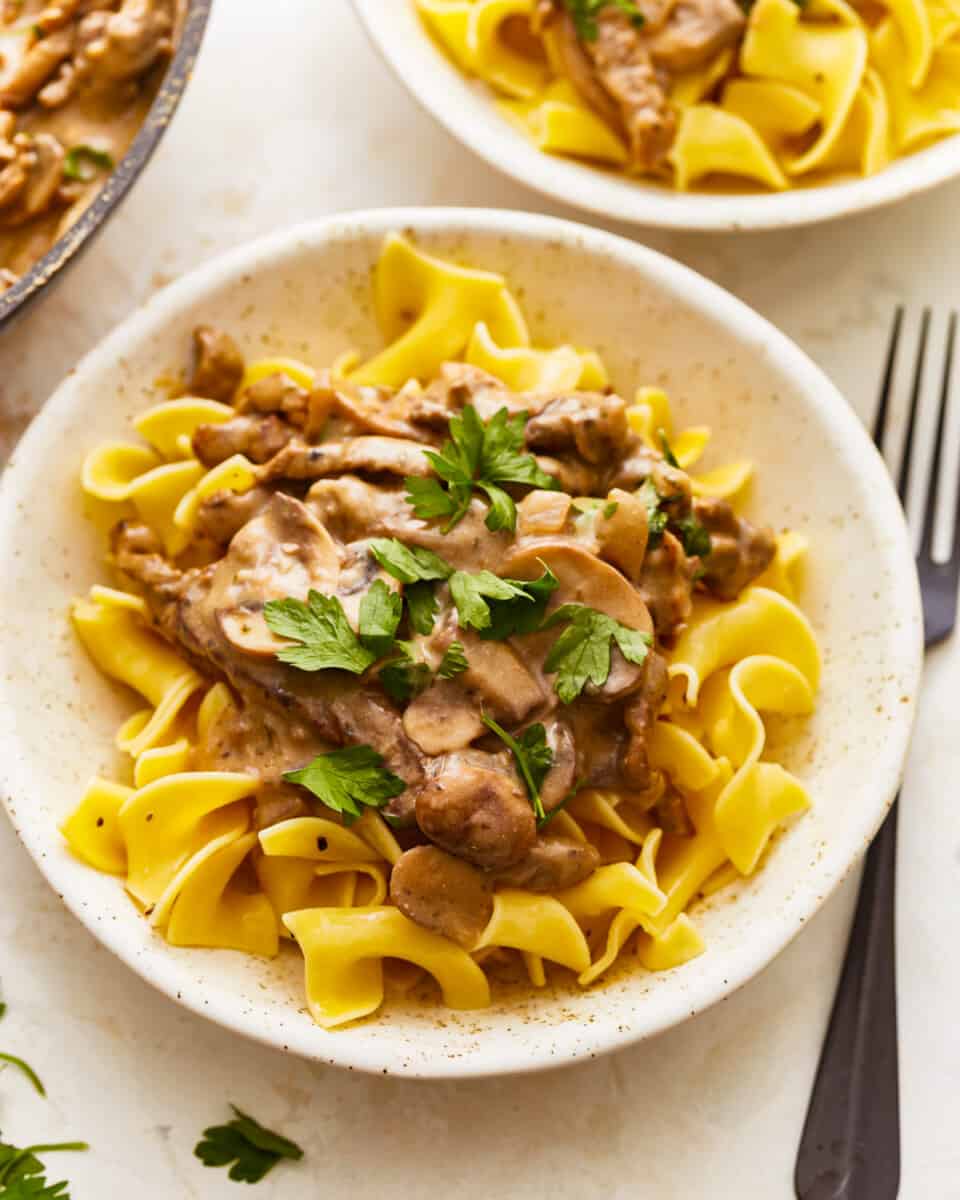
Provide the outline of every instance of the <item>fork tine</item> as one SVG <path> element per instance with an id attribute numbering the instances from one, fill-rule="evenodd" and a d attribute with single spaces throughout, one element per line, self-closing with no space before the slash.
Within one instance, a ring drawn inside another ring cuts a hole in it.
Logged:
<path id="1" fill-rule="evenodd" d="M 946 341 L 944 365 L 935 435 L 933 455 L 931 463 L 922 529 L 921 554 L 930 557 L 935 533 L 945 426 L 947 408 L 951 382 L 957 323 L 957 314 L 952 312 L 949 319 Z"/>
<path id="2" fill-rule="evenodd" d="M 901 304 L 896 310 L 890 336 L 885 369 L 883 375 L 878 406 L 872 433 L 874 443 L 882 453 L 888 416 L 890 398 L 899 344 L 904 318 L 904 308 Z"/>
<path id="3" fill-rule="evenodd" d="M 898 491 L 902 504 L 906 507 L 908 500 L 916 425 L 922 386 L 931 319 L 931 310 L 927 307 L 923 311 L 912 386 L 909 414 L 898 479 Z"/>

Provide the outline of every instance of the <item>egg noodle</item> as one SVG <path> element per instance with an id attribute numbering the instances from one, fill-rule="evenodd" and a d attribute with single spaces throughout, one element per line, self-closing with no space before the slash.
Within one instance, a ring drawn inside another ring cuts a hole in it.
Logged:
<path id="1" fill-rule="evenodd" d="M 665 831 L 627 798 L 613 791 L 581 789 L 552 823 L 558 834 L 597 846 L 602 864 L 585 882 L 550 895 L 506 887 L 494 893 L 492 916 L 472 952 L 414 923 L 387 901 L 390 870 L 402 853 L 394 831 L 374 807 L 347 828 L 336 814 L 295 817 L 256 831 L 253 806 L 258 780 L 245 772 L 192 770 L 192 750 L 237 702 L 226 683 L 206 680 L 155 630 L 143 597 L 99 585 L 72 605 L 73 627 L 97 668 L 144 700 L 117 732 L 116 747 L 130 763 L 122 781 L 93 778 L 62 831 L 73 853 L 91 866 L 117 876 L 146 918 L 172 945 L 229 948 L 270 958 L 292 936 L 305 958 L 308 1010 L 323 1027 L 335 1027 L 378 1011 L 384 999 L 385 973 L 408 982 L 430 974 L 451 1009 L 478 1009 L 492 1002 L 486 962 L 511 956 L 524 964 L 533 986 L 544 986 L 549 968 L 565 968 L 586 988 L 628 954 L 651 972 L 678 968 L 705 951 L 704 942 L 687 908 L 699 897 L 757 870 L 774 830 L 810 805 L 804 786 L 780 765 L 765 759 L 765 714 L 811 714 L 821 669 L 815 635 L 793 598 L 806 542 L 787 532 L 766 572 L 730 603 L 695 595 L 693 614 L 669 652 L 669 697 L 649 740 L 650 761 L 683 796 L 693 825 L 689 837 Z M 394 386 L 432 379 L 442 363 L 456 358 L 479 366 L 517 389 L 605 388 L 607 373 L 597 354 L 570 346 L 534 348 L 519 306 L 501 276 L 430 258 L 398 235 L 385 243 L 375 277 L 376 309 L 386 348 L 365 364 L 347 355 L 339 365 L 354 381 Z M 155 405 L 134 423 L 143 441 L 114 443 L 92 451 L 83 466 L 83 490 L 116 519 L 136 515 L 158 535 L 170 556 L 189 551 L 199 501 L 222 490 L 242 492 L 253 484 L 255 466 L 240 455 L 207 471 L 190 451 L 197 425 L 228 420 L 230 406 L 190 396 Z M 708 443 L 707 428 L 674 431 L 665 393 L 644 387 L 627 413 L 631 429 L 652 444 L 656 431 L 666 431 L 681 467 L 689 471 Z M 751 464 L 737 461 L 693 478 L 694 493 L 736 500 L 750 481 Z M 248 365 L 244 384 L 279 370 L 309 387 L 315 371 L 304 363 L 273 359 Z"/>
<path id="2" fill-rule="evenodd" d="M 737 186 L 779 190 L 881 171 L 894 159 L 960 130 L 960 4 L 955 0 L 891 0 L 877 4 L 831 0 L 757 0 L 750 7 L 742 34 L 692 69 L 671 73 L 665 86 L 666 117 L 675 128 L 669 150 L 655 172 L 681 190 L 722 180 Z M 415 0 L 426 27 L 459 68 L 491 86 L 501 109 L 543 152 L 584 159 L 620 170 L 650 174 L 650 163 L 636 163 L 619 122 L 605 118 L 574 84 L 564 63 L 557 21 L 540 29 L 534 20 L 540 0 Z M 521 37 L 515 36 L 518 22 L 534 22 Z"/>

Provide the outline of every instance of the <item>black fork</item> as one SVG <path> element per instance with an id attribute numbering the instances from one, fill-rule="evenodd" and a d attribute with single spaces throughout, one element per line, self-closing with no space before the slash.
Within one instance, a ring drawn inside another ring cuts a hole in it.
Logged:
<path id="1" fill-rule="evenodd" d="M 795 1188 L 798 1200 L 896 1200 L 900 1179 L 900 1139 L 895 956 L 895 871 L 898 814 L 895 803 L 867 855 L 853 926 L 808 1109 L 796 1163 Z M 956 624 L 958 585 L 960 581 L 960 506 L 955 517 L 949 559 L 941 564 L 932 557 L 938 514 L 944 505 L 941 481 L 946 423 L 957 334 L 957 313 L 950 314 L 942 347 L 934 346 L 932 313 L 927 308 L 922 315 L 913 364 L 908 416 L 898 481 L 899 498 L 907 506 L 919 415 L 927 383 L 938 387 L 934 448 L 923 506 L 921 538 L 917 561 L 923 601 L 925 644 L 928 649 L 947 638 Z M 873 434 L 877 446 L 883 450 L 906 322 L 902 307 L 895 315 Z"/>

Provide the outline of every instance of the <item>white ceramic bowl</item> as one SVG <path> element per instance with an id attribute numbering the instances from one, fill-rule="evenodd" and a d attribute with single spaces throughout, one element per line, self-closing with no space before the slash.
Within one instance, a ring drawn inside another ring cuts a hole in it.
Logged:
<path id="1" fill-rule="evenodd" d="M 433 41 L 418 16 L 412 0 L 353 0 L 354 6 L 376 48 L 411 93 L 455 137 L 497 169 L 554 200 L 578 206 L 616 221 L 687 230 L 744 231 L 805 225 L 871 209 L 915 195 L 960 174 L 960 134 L 897 161 L 875 176 L 779 193 L 705 194 L 677 192 L 659 185 L 541 152 L 503 117 L 493 102 L 490 89 L 460 72 Z"/>
<path id="2" fill-rule="evenodd" d="M 921 665 L 921 622 L 915 571 L 900 509 L 884 467 L 853 413 L 824 375 L 789 341 L 739 301 L 689 270 L 645 248 L 592 229 L 522 213 L 426 209 L 356 213 L 285 231 L 228 254 L 167 288 L 112 333 L 64 382 L 26 434 L 0 486 L 0 789 L 15 828 L 56 891 L 93 934 L 147 980 L 191 1009 L 247 1035 L 318 1060 L 361 1069 L 424 1076 L 466 1076 L 542 1068 L 609 1051 L 672 1026 L 732 992 L 767 964 L 802 927 L 867 846 L 895 793 L 908 742 Z M 159 398 L 154 381 L 183 363 L 193 325 L 210 320 L 231 329 L 250 353 L 286 352 L 323 365 L 350 346 L 367 352 L 379 343 L 371 312 L 370 273 L 386 232 L 407 229 L 430 251 L 507 274 L 541 342 L 568 340 L 601 350 L 621 390 L 646 382 L 666 386 L 675 398 L 680 421 L 710 422 L 717 435 L 712 460 L 750 455 L 759 467 L 752 508 L 775 526 L 801 528 L 813 543 L 804 605 L 817 627 L 826 660 L 818 714 L 791 745 L 787 759 L 814 795 L 813 809 L 777 840 L 763 868 L 736 896 L 723 892 L 697 916 L 709 946 L 705 955 L 675 972 L 651 975 L 634 969 L 591 991 L 548 991 L 476 1013 L 389 1007 L 379 1019 L 331 1033 L 314 1026 L 303 1007 L 302 966 L 295 950 L 268 964 L 233 952 L 174 949 L 153 933 L 114 879 L 97 873 L 71 857 L 56 831 L 91 774 L 113 768 L 112 736 L 137 702 L 99 676 L 67 627 L 68 600 L 102 578 L 103 541 L 83 515 L 77 473 L 86 450 L 128 431 L 130 419 Z"/>

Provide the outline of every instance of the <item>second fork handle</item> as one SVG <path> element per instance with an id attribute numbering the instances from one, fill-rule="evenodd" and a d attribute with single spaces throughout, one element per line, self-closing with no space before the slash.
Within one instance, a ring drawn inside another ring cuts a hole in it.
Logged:
<path id="1" fill-rule="evenodd" d="M 868 853 L 850 937 L 802 1135 L 795 1172 L 795 1187 L 798 1200 L 896 1200 L 900 1179 L 900 1141 L 895 954 L 895 878 L 898 807 L 895 803 Z"/>

